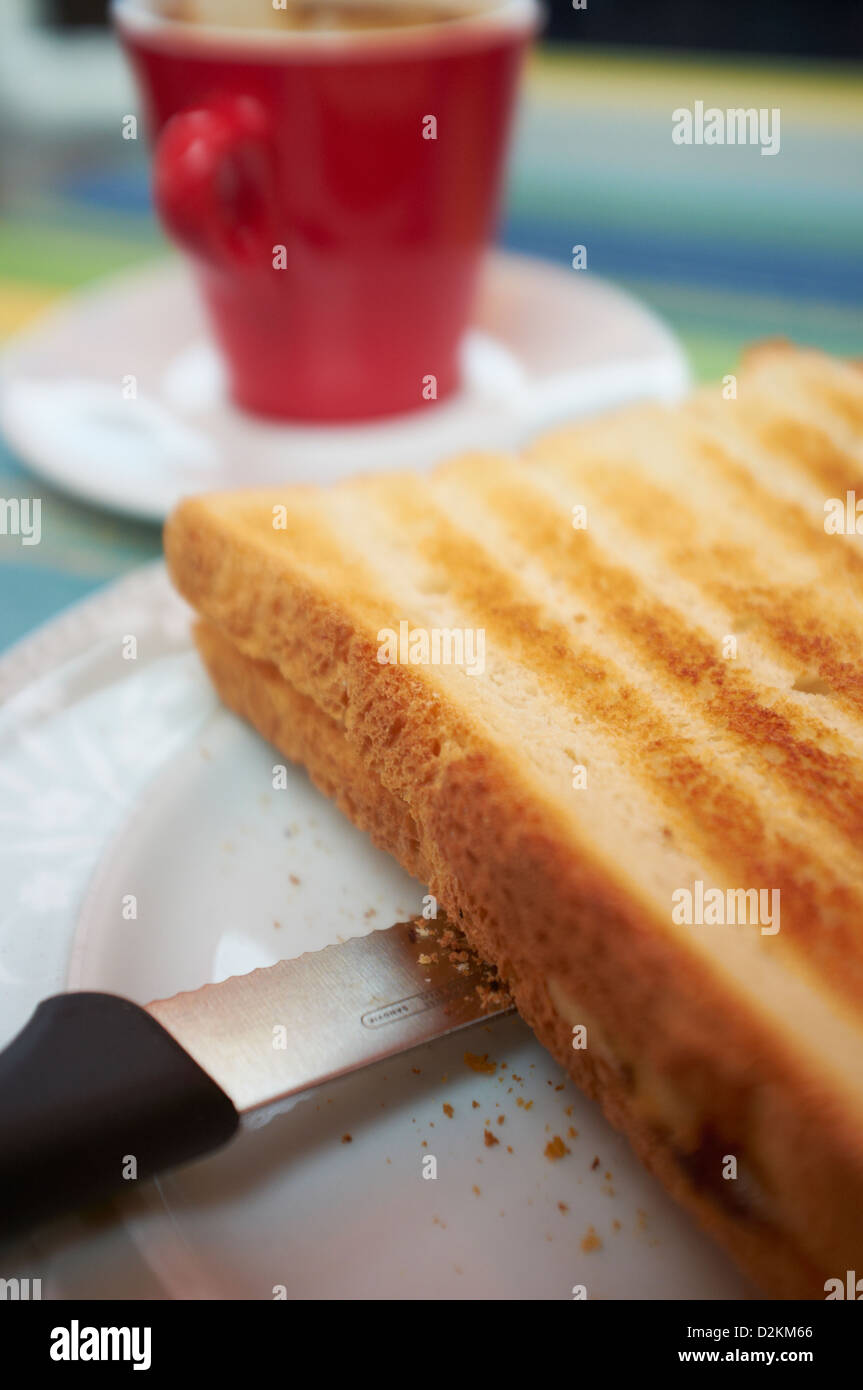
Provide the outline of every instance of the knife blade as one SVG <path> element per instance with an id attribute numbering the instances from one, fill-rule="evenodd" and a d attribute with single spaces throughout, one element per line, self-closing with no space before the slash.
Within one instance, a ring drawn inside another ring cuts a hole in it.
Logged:
<path id="1" fill-rule="evenodd" d="M 444 949 L 434 923 L 401 923 L 240 976 L 148 1004 L 147 1010 L 227 1093 L 242 1115 L 304 1092 L 330 1080 L 508 1010 L 484 1006 L 478 989 L 488 971 L 476 958 L 452 961 L 449 956 L 469 953 Z"/>
<path id="2" fill-rule="evenodd" d="M 21 1033 L 0 1054 L 0 1234 L 9 1235 L 216 1149 L 233 1137 L 241 1123 L 331 1080 L 512 1010 L 491 972 L 456 940 L 448 924 L 415 920 L 141 1007 L 117 995 L 73 991 L 42 1001 Z"/>

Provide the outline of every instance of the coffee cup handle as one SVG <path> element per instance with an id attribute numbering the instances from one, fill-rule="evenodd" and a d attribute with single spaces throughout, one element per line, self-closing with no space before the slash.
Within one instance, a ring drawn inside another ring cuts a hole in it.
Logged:
<path id="1" fill-rule="evenodd" d="M 157 139 L 154 158 L 153 186 L 155 206 L 168 235 L 191 255 L 223 270 L 267 268 L 271 265 L 275 240 L 273 178 L 266 114 L 252 97 L 240 97 L 178 113 L 165 124 Z"/>

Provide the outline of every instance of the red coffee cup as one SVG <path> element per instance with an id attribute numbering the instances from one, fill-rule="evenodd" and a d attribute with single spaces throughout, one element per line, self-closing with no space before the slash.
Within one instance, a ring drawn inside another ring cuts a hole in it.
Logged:
<path id="1" fill-rule="evenodd" d="M 417 409 L 450 396 L 459 386 L 459 345 L 471 313 L 482 256 L 495 228 L 508 133 L 521 61 L 539 19 L 535 0 L 503 0 L 466 8 L 463 17 L 414 27 L 309 31 L 229 28 L 166 19 L 143 0 L 116 0 L 114 17 L 142 91 L 155 144 L 153 196 L 167 233 L 191 256 L 227 368 L 232 398 L 250 412 L 299 421 L 359 420 Z"/>

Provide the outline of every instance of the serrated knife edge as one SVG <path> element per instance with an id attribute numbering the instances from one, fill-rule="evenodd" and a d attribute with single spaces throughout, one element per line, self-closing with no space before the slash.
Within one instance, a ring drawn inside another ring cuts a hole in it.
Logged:
<path id="1" fill-rule="evenodd" d="M 484 1007 L 476 986 L 483 981 L 480 965 L 460 970 L 443 949 L 435 953 L 435 938 L 418 939 L 415 923 L 404 922 L 220 982 L 150 1003 L 146 1008 L 228 1095 L 242 1116 L 313 1089 L 327 1081 L 401 1053 L 469 1025 L 511 1011 Z"/>

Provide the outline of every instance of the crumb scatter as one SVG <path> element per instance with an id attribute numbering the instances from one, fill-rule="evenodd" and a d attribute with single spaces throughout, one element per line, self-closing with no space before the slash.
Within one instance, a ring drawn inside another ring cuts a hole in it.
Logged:
<path id="1" fill-rule="evenodd" d="M 555 1135 L 546 1146 L 544 1151 L 545 1157 L 551 1161 L 556 1161 L 571 1153 L 570 1149 L 566 1146 L 561 1136 Z"/>
<path id="2" fill-rule="evenodd" d="M 492 1075 L 496 1072 L 497 1066 L 495 1062 L 490 1060 L 487 1053 L 482 1055 L 476 1054 L 466 1051 L 464 1054 L 464 1062 L 470 1069 L 479 1074 Z"/>
<path id="3" fill-rule="evenodd" d="M 581 1241 L 581 1248 L 584 1253 L 590 1253 L 594 1251 L 602 1249 L 602 1242 L 594 1227 L 590 1225 Z"/>

